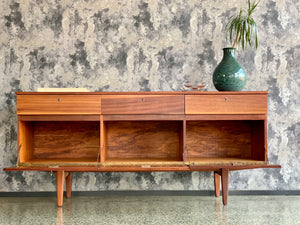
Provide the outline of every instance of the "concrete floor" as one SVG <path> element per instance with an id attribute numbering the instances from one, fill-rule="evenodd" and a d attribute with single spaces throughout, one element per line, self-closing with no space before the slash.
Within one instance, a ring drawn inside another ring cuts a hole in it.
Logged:
<path id="1" fill-rule="evenodd" d="M 87 197 L 73 197 L 70 199 L 64 199 L 64 206 L 60 208 L 56 207 L 56 198 L 52 197 L 10 197 L 0 198 L 0 225 L 27 224 L 57 224 L 61 225 L 66 224 L 126 224 L 130 225 L 137 224 L 169 224 L 173 225 L 178 224 L 233 224 L 244 225 L 249 224 L 253 225 L 258 224 L 262 224 L 266 225 L 271 224 L 289 225 L 300 224 L 300 196 L 229 196 L 229 202 L 227 206 L 223 206 L 221 197 L 217 198 L 210 196 L 91 196 Z"/>

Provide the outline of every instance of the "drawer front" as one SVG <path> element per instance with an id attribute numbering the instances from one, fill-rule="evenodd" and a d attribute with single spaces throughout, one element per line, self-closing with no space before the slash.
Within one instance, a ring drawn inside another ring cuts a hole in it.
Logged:
<path id="1" fill-rule="evenodd" d="M 103 95 L 102 98 L 102 114 L 184 114 L 184 96 L 160 95 Z"/>
<path id="2" fill-rule="evenodd" d="M 186 114 L 267 114 L 267 94 L 236 95 L 226 95 L 221 94 L 219 95 L 207 95 L 195 96 L 189 95 L 185 96 L 185 110 Z"/>
<path id="3" fill-rule="evenodd" d="M 18 95 L 17 98 L 17 115 L 40 114 L 101 114 L 101 95 Z"/>

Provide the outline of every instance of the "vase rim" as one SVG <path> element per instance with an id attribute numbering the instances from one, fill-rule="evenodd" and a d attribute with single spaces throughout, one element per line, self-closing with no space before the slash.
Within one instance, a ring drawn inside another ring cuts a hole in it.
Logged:
<path id="1" fill-rule="evenodd" d="M 227 47 L 223 48 L 223 50 L 235 50 L 237 48 L 230 47 Z"/>

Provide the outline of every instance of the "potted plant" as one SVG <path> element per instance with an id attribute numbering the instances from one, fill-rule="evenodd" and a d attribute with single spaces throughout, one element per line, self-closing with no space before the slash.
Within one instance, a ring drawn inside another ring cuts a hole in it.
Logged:
<path id="1" fill-rule="evenodd" d="M 236 60 L 234 53 L 235 48 L 241 44 L 243 51 L 248 45 L 253 46 L 254 44 L 257 49 L 258 43 L 258 30 L 255 22 L 252 15 L 260 1 L 252 3 L 248 0 L 248 9 L 246 10 L 240 9 L 238 16 L 231 16 L 226 26 L 226 36 L 229 37 L 231 43 L 233 42 L 232 48 L 223 48 L 223 58 L 219 65 L 216 68 L 213 74 L 213 83 L 217 90 L 222 91 L 238 91 L 242 90 L 246 83 L 246 74 L 243 68 Z"/>

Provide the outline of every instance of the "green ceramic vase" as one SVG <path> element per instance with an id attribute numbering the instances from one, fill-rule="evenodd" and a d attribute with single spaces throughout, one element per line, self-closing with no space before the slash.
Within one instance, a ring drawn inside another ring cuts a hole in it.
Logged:
<path id="1" fill-rule="evenodd" d="M 220 91 L 238 91 L 242 90 L 246 83 L 246 74 L 244 69 L 243 68 L 237 61 L 234 54 L 235 48 L 224 48 L 223 51 L 223 58 L 222 60 L 216 68 L 213 74 L 213 83 L 216 89 Z"/>

